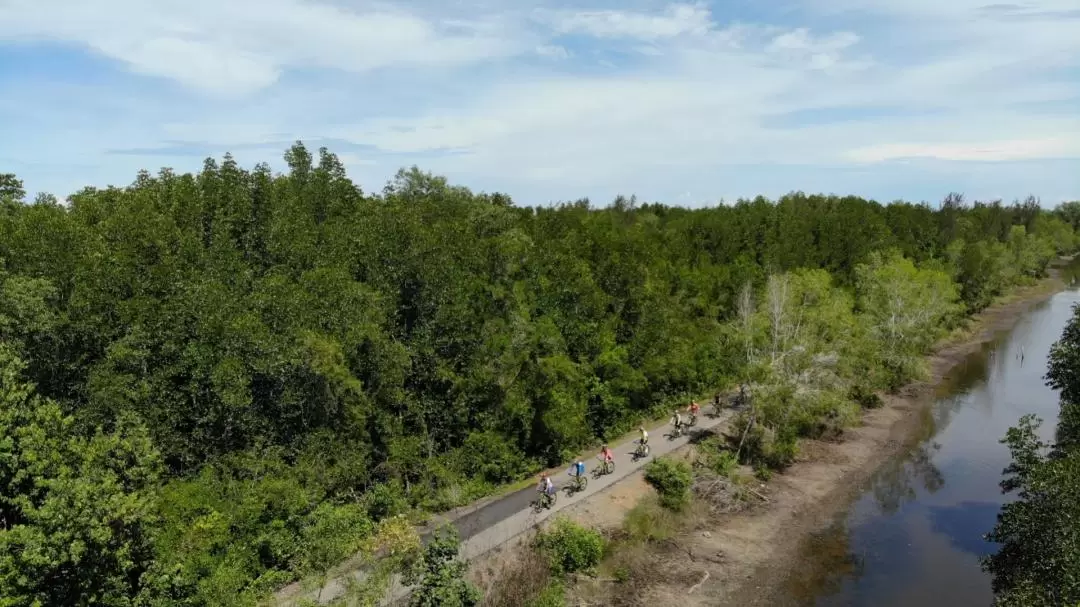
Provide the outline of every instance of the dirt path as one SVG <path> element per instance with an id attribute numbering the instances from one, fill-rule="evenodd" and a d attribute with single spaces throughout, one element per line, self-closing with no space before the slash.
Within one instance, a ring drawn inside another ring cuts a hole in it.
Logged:
<path id="1" fill-rule="evenodd" d="M 826 527 L 866 481 L 883 464 L 917 439 L 924 420 L 922 414 L 933 401 L 934 391 L 957 365 L 1017 322 L 1029 309 L 1053 296 L 1065 286 L 1054 277 L 1019 292 L 974 317 L 971 333 L 941 347 L 929 360 L 930 375 L 926 381 L 906 386 L 898 395 L 886 397 L 884 406 L 864 414 L 861 425 L 846 431 L 842 442 L 804 441 L 799 461 L 783 474 L 775 476 L 762 491 L 768 494 L 769 503 L 740 514 L 722 515 L 703 521 L 677 538 L 678 550 L 657 545 L 651 559 L 666 570 L 684 572 L 695 582 L 708 573 L 707 581 L 688 595 L 692 583 L 656 584 L 636 599 L 638 605 L 661 604 L 728 606 L 780 605 L 784 581 L 797 584 L 802 576 L 789 576 L 795 566 L 809 567 L 799 556 L 799 545 L 811 534 Z M 637 475 L 607 492 L 575 506 L 567 514 L 586 523 L 605 528 L 619 525 L 624 514 L 648 488 Z M 586 603 L 595 605 L 596 596 L 591 589 L 582 589 Z M 820 567 L 836 566 L 836 562 L 822 557 Z"/>

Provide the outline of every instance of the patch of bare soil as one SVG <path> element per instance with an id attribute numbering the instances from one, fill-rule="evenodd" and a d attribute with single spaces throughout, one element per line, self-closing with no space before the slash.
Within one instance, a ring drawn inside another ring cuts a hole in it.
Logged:
<path id="1" fill-rule="evenodd" d="M 1021 292 L 974 317 L 969 334 L 940 348 L 929 360 L 929 380 L 909 385 L 895 395 L 883 395 L 884 406 L 866 413 L 860 426 L 845 431 L 842 442 L 805 441 L 801 444 L 799 461 L 765 485 L 751 485 L 764 498 L 753 509 L 735 514 L 703 513 L 703 519 L 674 538 L 623 558 L 640 560 L 624 564 L 628 570 L 648 573 L 648 580 L 609 580 L 580 584 L 573 592 L 572 605 L 632 605 L 729 606 L 778 605 L 782 580 L 799 581 L 788 574 L 801 562 L 798 547 L 809 535 L 825 528 L 852 500 L 859 489 L 880 466 L 917 439 L 936 386 L 946 378 L 950 371 L 1002 331 L 1012 327 L 1020 316 L 1061 289 L 1063 283 L 1052 278 Z M 640 473 L 575 506 L 567 513 L 581 522 L 609 529 L 617 527 L 623 516 L 649 489 Z M 633 592 L 621 592 L 617 586 L 630 586 Z M 606 583 L 608 591 L 598 590 Z"/>

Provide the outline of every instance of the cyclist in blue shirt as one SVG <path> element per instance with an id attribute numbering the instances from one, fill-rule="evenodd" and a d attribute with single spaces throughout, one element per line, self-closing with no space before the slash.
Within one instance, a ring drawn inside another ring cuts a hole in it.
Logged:
<path id="1" fill-rule="evenodd" d="M 573 472 L 574 476 L 584 476 L 586 471 L 585 466 L 582 460 L 578 459 L 575 463 L 573 467 Z"/>

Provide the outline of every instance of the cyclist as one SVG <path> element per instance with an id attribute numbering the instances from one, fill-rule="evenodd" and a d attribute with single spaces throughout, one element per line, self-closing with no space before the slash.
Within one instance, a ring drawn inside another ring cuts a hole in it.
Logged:
<path id="1" fill-rule="evenodd" d="M 576 477 L 584 477 L 586 468 L 582 460 L 578 459 L 575 463 L 572 470 L 573 470 L 572 475 Z"/>
<path id="2" fill-rule="evenodd" d="M 696 401 L 692 401 L 687 410 L 691 416 L 695 417 L 699 414 L 700 406 Z"/>
<path id="3" fill-rule="evenodd" d="M 649 438 L 648 433 L 642 425 L 639 429 L 640 436 L 639 441 L 640 448 L 643 451 L 645 447 L 648 443 Z"/>
<path id="4" fill-rule="evenodd" d="M 606 463 L 611 462 L 613 463 L 613 452 L 607 444 L 603 444 L 599 457 L 601 461 Z"/>
<path id="5" fill-rule="evenodd" d="M 555 492 L 554 486 L 548 474 L 544 473 L 541 477 L 537 491 L 542 495 L 542 499 L 549 499 Z"/>
<path id="6" fill-rule="evenodd" d="M 675 409 L 671 422 L 673 424 L 676 431 L 680 431 L 682 427 L 683 423 L 681 415 L 679 411 Z"/>

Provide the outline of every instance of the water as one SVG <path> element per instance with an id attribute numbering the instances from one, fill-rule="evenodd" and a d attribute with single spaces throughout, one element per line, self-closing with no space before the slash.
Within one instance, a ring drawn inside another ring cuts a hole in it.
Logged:
<path id="1" fill-rule="evenodd" d="M 1059 337 L 1071 314 L 1071 306 L 1080 300 L 1072 272 L 1066 272 L 1073 286 L 1032 309 L 1011 329 L 951 372 L 949 381 L 938 389 L 933 406 L 924 410 L 921 429 L 906 452 L 881 468 L 850 508 L 827 529 L 804 542 L 800 567 L 783 581 L 787 604 L 827 607 L 871 605 L 881 607 L 917 605 L 923 607 L 989 606 L 993 600 L 989 577 L 980 570 L 979 557 L 994 552 L 996 548 L 981 537 L 993 527 L 1000 507 L 1008 498 L 998 489 L 1002 471 L 1009 463 L 1009 452 L 999 441 L 1023 414 L 1034 413 L 1045 420 L 1040 431 L 1046 439 L 1052 439 L 1058 412 L 1057 394 L 1043 384 L 1049 348 Z"/>

